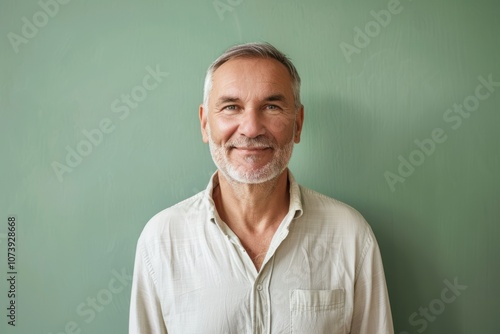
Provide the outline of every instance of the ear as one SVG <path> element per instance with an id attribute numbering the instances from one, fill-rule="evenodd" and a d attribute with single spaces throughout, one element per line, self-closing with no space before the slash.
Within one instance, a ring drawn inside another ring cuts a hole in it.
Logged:
<path id="1" fill-rule="evenodd" d="M 300 141 L 301 134 L 304 118 L 304 107 L 303 104 L 297 112 L 296 118 L 295 121 L 295 136 L 294 141 L 295 143 L 299 143 Z"/>
<path id="2" fill-rule="evenodd" d="M 199 115 L 200 123 L 201 127 L 202 139 L 204 143 L 208 143 L 208 136 L 206 128 L 207 124 L 207 116 L 208 110 L 205 109 L 203 104 L 200 104 L 199 109 Z"/>

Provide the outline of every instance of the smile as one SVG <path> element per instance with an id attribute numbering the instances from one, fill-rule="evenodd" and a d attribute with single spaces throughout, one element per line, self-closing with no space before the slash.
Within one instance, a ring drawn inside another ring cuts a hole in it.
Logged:
<path id="1" fill-rule="evenodd" d="M 268 150 L 272 148 L 269 147 L 234 147 L 234 149 L 244 153 L 260 153 Z"/>

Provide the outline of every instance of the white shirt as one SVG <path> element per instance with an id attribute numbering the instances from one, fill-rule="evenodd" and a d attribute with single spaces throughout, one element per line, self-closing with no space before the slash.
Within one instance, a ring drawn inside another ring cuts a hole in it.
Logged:
<path id="1" fill-rule="evenodd" d="M 163 333 L 178 334 L 222 334 L 299 333 L 303 334 L 338 333 L 393 334 L 393 328 L 390 307 L 379 249 L 371 228 L 357 211 L 343 203 L 298 185 L 289 171 L 290 193 L 289 212 L 279 226 L 272 240 L 259 273 L 237 237 L 218 216 L 212 197 L 212 190 L 218 183 L 217 172 L 211 179 L 206 190 L 155 215 L 146 225 L 138 241 L 132 287 L 129 333 L 152 334 Z"/>

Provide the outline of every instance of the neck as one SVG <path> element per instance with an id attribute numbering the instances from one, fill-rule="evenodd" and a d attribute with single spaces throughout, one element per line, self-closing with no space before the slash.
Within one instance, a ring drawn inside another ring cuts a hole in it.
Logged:
<path id="1" fill-rule="evenodd" d="M 286 168 L 282 173 L 275 178 L 266 182 L 259 184 L 247 184 L 236 182 L 225 177 L 222 173 L 218 172 L 219 182 L 219 187 L 216 188 L 213 195 L 217 210 L 222 219 L 226 222 L 233 231 L 238 230 L 253 234 L 260 234 L 271 229 L 275 230 L 288 211 L 290 198 L 289 199 L 288 171 Z"/>

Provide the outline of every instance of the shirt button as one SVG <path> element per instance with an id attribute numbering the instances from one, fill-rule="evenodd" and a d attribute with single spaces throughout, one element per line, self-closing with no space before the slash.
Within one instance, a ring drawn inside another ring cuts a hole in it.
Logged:
<path id="1" fill-rule="evenodd" d="M 257 290 L 261 291 L 263 288 L 261 284 L 259 284 L 255 287 L 257 287 Z"/>

